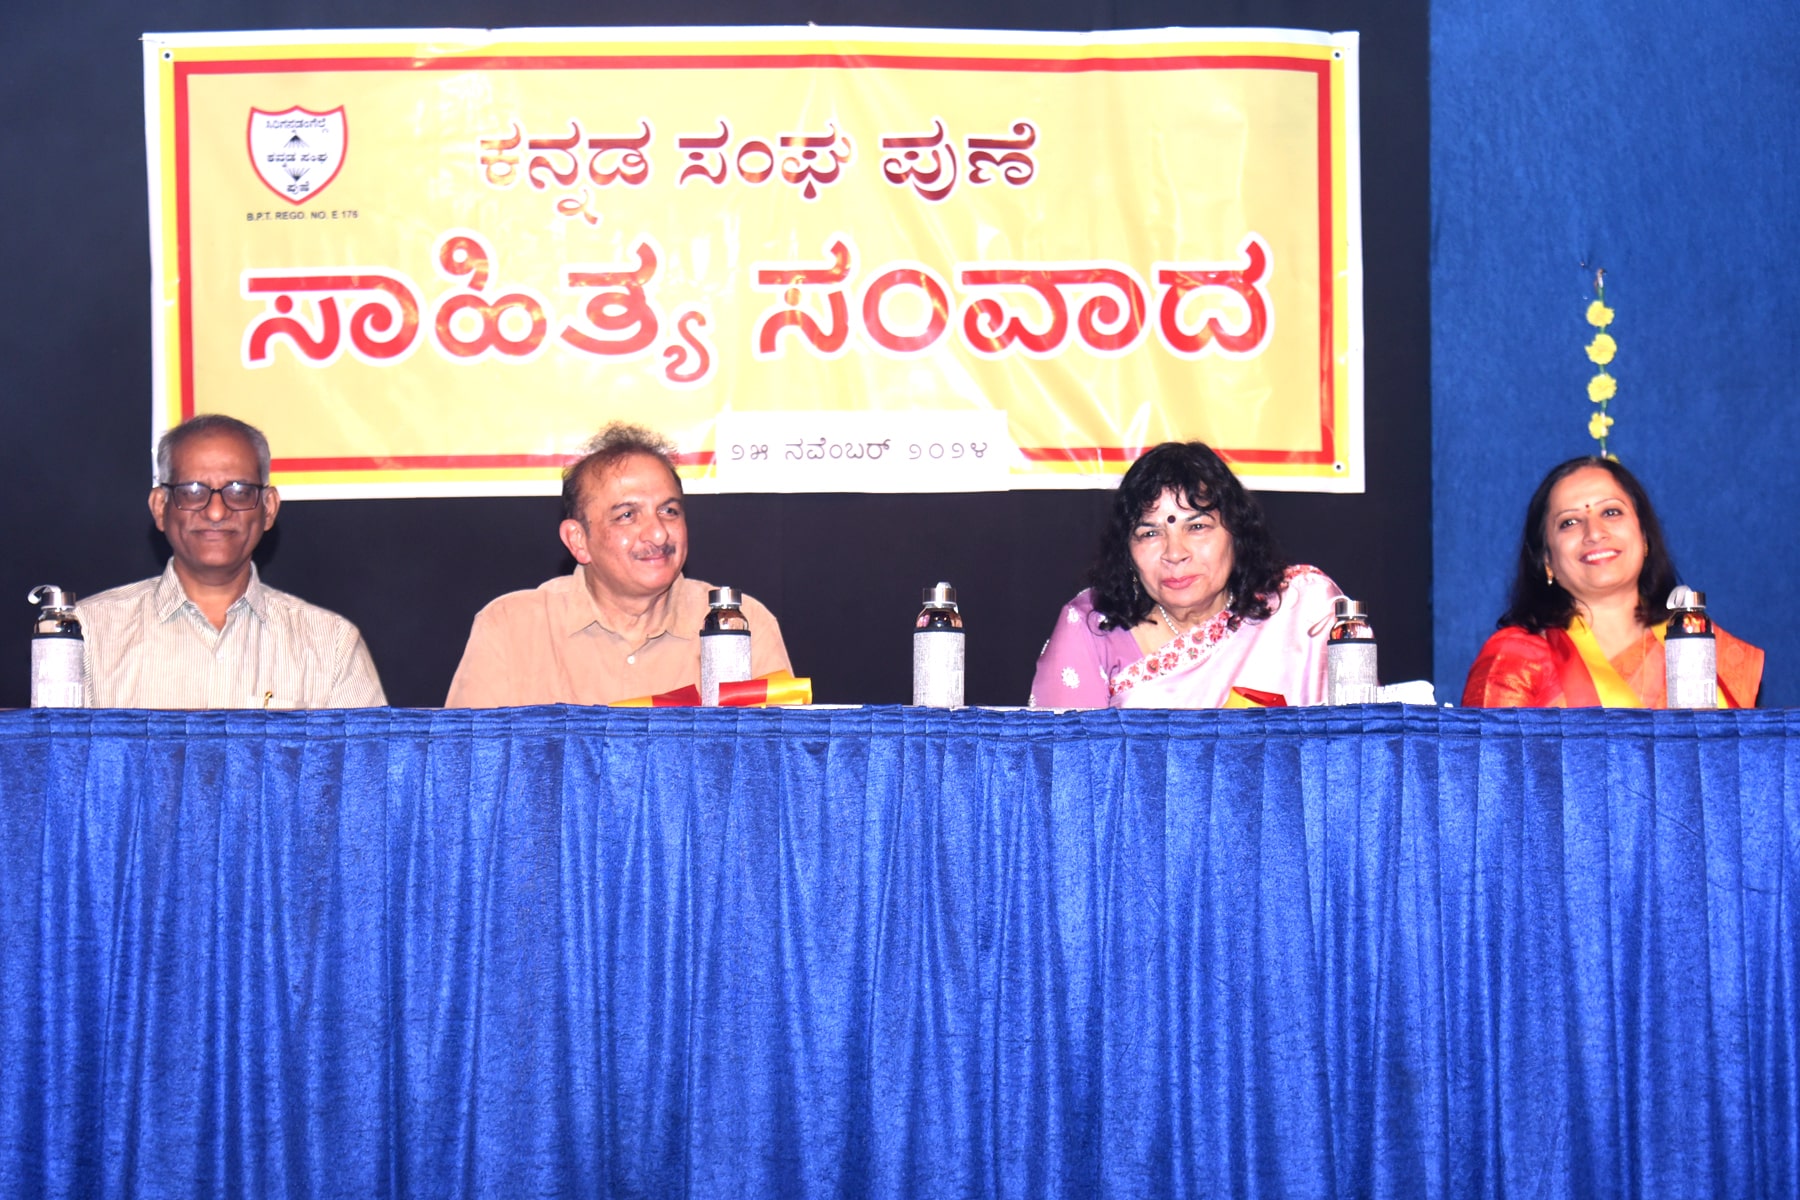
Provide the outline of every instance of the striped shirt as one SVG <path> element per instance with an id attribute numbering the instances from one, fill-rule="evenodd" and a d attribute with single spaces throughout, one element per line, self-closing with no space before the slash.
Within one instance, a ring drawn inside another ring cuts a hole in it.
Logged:
<path id="1" fill-rule="evenodd" d="M 354 624 L 337 615 L 261 583 L 253 564 L 248 589 L 227 611 L 224 627 L 216 630 L 184 592 L 170 560 L 161 576 L 102 592 L 76 605 L 85 641 L 86 701 L 88 707 L 167 709 L 271 708 L 278 709 L 370 707 L 386 703 L 373 661 Z"/>

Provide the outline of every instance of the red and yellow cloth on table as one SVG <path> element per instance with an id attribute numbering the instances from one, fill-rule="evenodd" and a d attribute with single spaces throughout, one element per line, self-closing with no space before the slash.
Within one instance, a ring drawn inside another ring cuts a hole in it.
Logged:
<path id="1" fill-rule="evenodd" d="M 1230 690 L 1223 706 L 1228 709 L 1243 708 L 1267 708 L 1287 706 L 1287 701 L 1282 694 L 1263 691 L 1240 686 L 1233 686 Z"/>
<path id="2" fill-rule="evenodd" d="M 724 682 L 720 684 L 719 707 L 757 707 L 810 704 L 812 700 L 812 685 L 809 677 L 798 677 L 783 671 L 744 681 Z M 698 685 L 689 686 L 662 693 L 612 702 L 613 707 L 671 707 L 698 706 L 702 703 Z"/>

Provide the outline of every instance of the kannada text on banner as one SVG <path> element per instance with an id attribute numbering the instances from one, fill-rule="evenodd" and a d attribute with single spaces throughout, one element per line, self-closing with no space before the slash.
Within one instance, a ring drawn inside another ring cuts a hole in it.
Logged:
<path id="1" fill-rule="evenodd" d="M 147 36 L 156 300 L 156 431 L 198 411 L 225 411 L 263 427 L 276 449 L 275 479 L 291 497 L 553 492 L 561 465 L 607 420 L 635 420 L 670 435 L 694 490 L 922 490 L 1109 485 L 1141 448 L 1175 437 L 1209 441 L 1255 486 L 1339 492 L 1362 488 L 1360 260 L 1355 193 L 1355 35 L 1185 30 L 1094 36 L 749 30 Z"/>

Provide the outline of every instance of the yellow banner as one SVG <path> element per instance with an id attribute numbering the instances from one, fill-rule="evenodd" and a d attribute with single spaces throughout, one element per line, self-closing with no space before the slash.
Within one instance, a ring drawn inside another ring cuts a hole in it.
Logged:
<path id="1" fill-rule="evenodd" d="M 690 490 L 949 490 L 1110 485 L 1141 449 L 1167 439 L 1205 439 L 1257 487 L 1356 492 L 1363 482 L 1355 35 L 1221 30 L 1072 35 L 805 29 L 148 35 L 145 39 L 154 259 L 157 433 L 194 412 L 230 412 L 265 429 L 275 450 L 274 476 L 288 497 L 547 493 L 586 438 L 614 418 L 645 423 L 675 440 Z"/>

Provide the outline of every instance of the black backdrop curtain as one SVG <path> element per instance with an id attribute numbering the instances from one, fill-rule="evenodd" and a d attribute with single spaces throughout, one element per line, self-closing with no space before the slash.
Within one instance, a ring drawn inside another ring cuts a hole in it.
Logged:
<path id="1" fill-rule="evenodd" d="M 1393 709 L 1073 715 L 902 710 L 236 714 L 9 713 L 0 722 L 0 1195 L 1234 1196 L 1793 1196 L 1800 1178 L 1800 717 L 1783 713 L 1486 713 Z"/>

